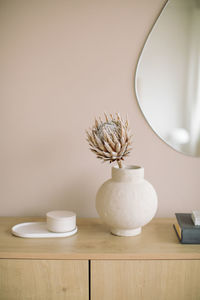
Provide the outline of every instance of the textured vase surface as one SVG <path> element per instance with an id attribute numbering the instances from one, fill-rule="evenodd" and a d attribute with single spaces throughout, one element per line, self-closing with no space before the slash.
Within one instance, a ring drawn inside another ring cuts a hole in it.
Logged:
<path id="1" fill-rule="evenodd" d="M 134 236 L 141 233 L 141 228 L 153 218 L 157 210 L 157 195 L 152 185 L 144 179 L 144 168 L 137 166 L 129 166 L 124 168 L 112 167 L 112 178 L 106 181 L 100 188 L 97 193 L 96 200 L 96 209 L 101 219 L 108 225 L 109 225 L 112 233 L 119 236 Z"/>

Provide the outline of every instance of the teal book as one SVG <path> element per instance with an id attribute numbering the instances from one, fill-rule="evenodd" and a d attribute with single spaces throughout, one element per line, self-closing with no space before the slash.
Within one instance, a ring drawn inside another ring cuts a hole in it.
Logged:
<path id="1" fill-rule="evenodd" d="M 177 213 L 175 214 L 177 221 L 173 226 L 178 237 L 181 243 L 186 244 L 200 244 L 200 225 L 196 226 L 194 225 L 191 214 L 185 213 Z"/>

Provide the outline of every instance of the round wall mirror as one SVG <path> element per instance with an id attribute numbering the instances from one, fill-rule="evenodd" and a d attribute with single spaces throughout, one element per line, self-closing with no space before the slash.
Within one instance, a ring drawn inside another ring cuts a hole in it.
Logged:
<path id="1" fill-rule="evenodd" d="M 148 37 L 138 62 L 136 73 L 135 82 L 136 93 L 139 105 L 147 121 L 158 136 L 177 151 L 193 156 L 200 156 L 200 0 L 171 0 L 167 2 Z"/>

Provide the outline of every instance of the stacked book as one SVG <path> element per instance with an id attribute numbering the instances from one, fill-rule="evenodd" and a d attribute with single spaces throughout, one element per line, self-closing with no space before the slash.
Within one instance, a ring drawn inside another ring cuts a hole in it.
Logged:
<path id="1" fill-rule="evenodd" d="M 174 214 L 176 215 L 177 222 L 173 225 L 176 233 L 181 243 L 186 244 L 200 244 L 200 220 L 199 215 L 200 217 L 199 211 L 195 211 L 191 214 L 187 213 L 178 213 Z"/>
<path id="2" fill-rule="evenodd" d="M 193 221 L 194 225 L 200 225 L 200 211 L 193 211 L 191 216 Z"/>

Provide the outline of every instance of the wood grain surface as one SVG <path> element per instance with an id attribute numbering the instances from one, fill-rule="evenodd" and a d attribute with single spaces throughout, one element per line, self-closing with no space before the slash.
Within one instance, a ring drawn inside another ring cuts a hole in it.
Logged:
<path id="1" fill-rule="evenodd" d="M 2 217 L 0 220 L 0 258 L 17 258 L 22 259 L 26 258 L 37 259 L 99 259 L 121 259 L 125 260 L 152 259 L 200 259 L 200 245 L 184 245 L 180 244 L 173 228 L 174 219 L 155 219 L 145 226 L 144 226 L 140 235 L 133 237 L 118 237 L 111 234 L 108 227 L 102 224 L 100 219 L 77 219 L 78 231 L 74 236 L 62 238 L 38 239 L 32 239 L 15 237 L 11 233 L 11 229 L 13 225 L 24 222 L 39 221 L 44 221 L 44 219 L 38 218 L 8 218 Z"/>
<path id="2" fill-rule="evenodd" d="M 150 300 L 170 300 L 200 300 L 200 287 L 199 283 L 200 273 L 200 261 L 192 260 L 151 260 L 115 261 L 101 261 L 92 261 L 91 288 L 92 300 L 125 300 L 129 299 Z"/>
<path id="3" fill-rule="evenodd" d="M 25 300 L 29 299 L 34 300 L 62 300 L 66 299 L 71 300 L 85 300 L 89 298 L 88 267 L 88 261 L 50 260 L 29 260 L 7 259 L 0 259 L 0 299 L 5 300 Z"/>

